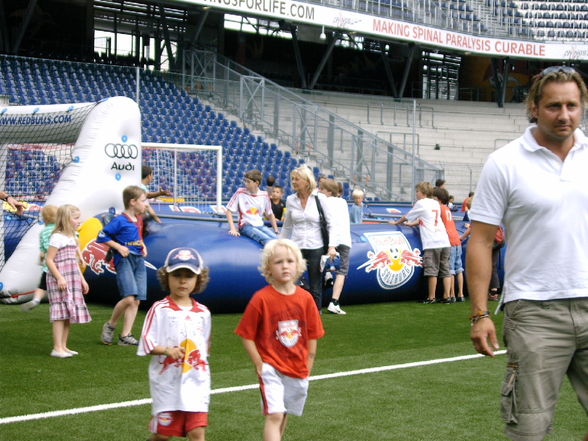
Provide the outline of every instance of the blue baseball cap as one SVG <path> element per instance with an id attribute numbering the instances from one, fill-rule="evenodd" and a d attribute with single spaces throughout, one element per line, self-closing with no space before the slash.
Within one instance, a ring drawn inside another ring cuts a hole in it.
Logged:
<path id="1" fill-rule="evenodd" d="M 198 275 L 200 274 L 204 266 L 204 262 L 200 255 L 195 249 L 186 247 L 172 249 L 167 255 L 164 266 L 167 273 L 170 273 L 178 269 L 184 268 L 189 270 Z"/>

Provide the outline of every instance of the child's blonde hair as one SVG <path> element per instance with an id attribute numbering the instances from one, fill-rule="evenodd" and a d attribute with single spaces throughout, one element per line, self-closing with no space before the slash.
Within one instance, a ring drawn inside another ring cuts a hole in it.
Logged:
<path id="1" fill-rule="evenodd" d="M 424 197 L 431 198 L 433 195 L 433 188 L 431 184 L 429 182 L 423 181 L 424 182 L 419 182 L 415 187 L 415 189 L 424 195 L 426 196 Z"/>
<path id="2" fill-rule="evenodd" d="M 292 171 L 290 175 L 291 177 L 295 175 L 304 180 L 308 182 L 309 186 L 309 190 L 311 193 L 317 188 L 317 184 L 314 176 L 310 168 L 306 165 L 302 165 Z"/>
<path id="3" fill-rule="evenodd" d="M 306 269 L 306 263 L 302 256 L 300 249 L 294 242 L 288 239 L 276 239 L 268 242 L 265 246 L 262 253 L 260 271 L 269 284 L 274 284 L 275 281 L 272 276 L 270 270 L 270 264 L 276 253 L 277 248 L 281 247 L 285 248 L 294 255 L 296 262 L 296 273 L 294 278 L 296 282 Z"/>
<path id="4" fill-rule="evenodd" d="M 364 192 L 360 189 L 354 189 L 352 192 L 352 197 L 353 199 L 361 197 L 362 199 L 364 196 Z"/>
<path id="5" fill-rule="evenodd" d="M 66 204 L 59 207 L 57 211 L 56 226 L 53 232 L 55 233 L 59 232 L 69 237 L 75 237 L 77 242 L 76 233 L 76 229 L 72 225 L 71 220 L 72 216 L 76 213 L 80 213 L 80 209 L 74 205 Z"/>
<path id="6" fill-rule="evenodd" d="M 48 204 L 50 205 L 45 205 L 42 210 L 41 213 L 42 218 L 45 225 L 51 224 L 55 224 L 57 215 L 58 207 L 54 205 Z"/>

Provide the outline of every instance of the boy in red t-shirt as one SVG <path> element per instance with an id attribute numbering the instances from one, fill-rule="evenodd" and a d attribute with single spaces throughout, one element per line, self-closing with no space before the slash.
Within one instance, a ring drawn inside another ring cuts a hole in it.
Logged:
<path id="1" fill-rule="evenodd" d="M 293 242 L 287 239 L 278 239 L 269 242 L 265 245 L 262 256 L 261 267 L 262 274 L 270 285 L 256 292 L 250 301 L 235 332 L 243 339 L 244 346 L 254 365 L 259 379 L 265 423 L 263 441 L 280 441 L 286 428 L 288 414 L 302 415 L 308 389 L 308 379 L 313 365 L 317 347 L 317 339 L 325 335 L 321 319 L 311 294 L 295 284 L 305 269 L 305 264 L 299 249 Z"/>
<path id="2" fill-rule="evenodd" d="M 450 272 L 452 276 L 450 296 L 450 303 L 457 301 L 461 302 L 465 301 L 463 294 L 463 278 L 462 249 L 461 240 L 452 217 L 452 213 L 448 206 L 449 198 L 449 194 L 445 188 L 435 188 L 433 193 L 434 197 L 441 205 L 441 218 L 445 226 L 448 236 L 451 248 L 450 257 Z M 457 287 L 457 297 L 456 294 L 456 285 Z"/>

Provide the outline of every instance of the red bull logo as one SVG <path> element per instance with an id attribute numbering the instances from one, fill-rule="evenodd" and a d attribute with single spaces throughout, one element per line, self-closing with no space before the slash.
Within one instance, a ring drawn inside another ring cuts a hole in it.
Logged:
<path id="1" fill-rule="evenodd" d="M 375 270 L 378 283 L 383 289 L 393 289 L 401 286 L 409 280 L 413 274 L 415 266 L 422 266 L 422 262 L 421 251 L 416 248 L 412 249 L 409 242 L 402 232 L 396 231 L 391 232 L 377 232 L 365 233 L 365 236 L 372 246 L 373 251 L 367 251 L 367 261 L 360 265 L 357 269 L 364 269 L 367 274 Z"/>
<path id="2" fill-rule="evenodd" d="M 287 320 L 278 322 L 278 330 L 276 330 L 276 337 L 283 345 L 287 347 L 291 347 L 295 346 L 302 334 L 300 328 L 298 324 L 298 320 Z"/>
<path id="3" fill-rule="evenodd" d="M 246 210 L 247 215 L 248 214 L 253 215 L 257 215 L 259 213 L 259 209 L 257 207 L 253 207 Z"/>
<path id="4" fill-rule="evenodd" d="M 103 243 L 97 243 L 95 239 L 88 242 L 88 243 L 81 252 L 84 263 L 97 275 L 103 274 L 105 269 L 114 274 L 116 273 L 113 260 L 107 261 L 107 255 L 110 248 L 109 246 Z"/>
<path id="5" fill-rule="evenodd" d="M 172 367 L 181 368 L 183 374 L 193 369 L 200 369 L 204 371 L 208 368 L 207 362 L 203 359 L 200 351 L 195 342 L 190 339 L 186 339 L 179 344 L 184 350 L 184 356 L 178 359 L 175 359 L 170 356 L 166 356 L 162 362 L 159 363 L 163 366 L 160 371 L 160 375 L 165 372 L 168 368 Z"/>
<path id="6" fill-rule="evenodd" d="M 182 359 L 174 359 L 174 358 L 170 356 L 166 356 L 163 361 L 159 362 L 162 366 L 161 371 L 160 369 L 159 375 L 163 374 L 167 369 L 173 366 L 177 367 L 181 366 L 182 362 Z"/>

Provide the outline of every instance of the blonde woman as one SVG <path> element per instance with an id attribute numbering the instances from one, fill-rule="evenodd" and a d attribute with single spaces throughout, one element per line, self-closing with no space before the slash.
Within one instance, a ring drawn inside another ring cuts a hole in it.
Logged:
<path id="1" fill-rule="evenodd" d="M 322 306 L 322 279 L 320 265 L 320 258 L 328 247 L 327 253 L 332 257 L 336 256 L 335 244 L 330 242 L 336 238 L 332 228 L 331 215 L 326 200 L 326 196 L 316 192 L 316 182 L 311 170 L 306 166 L 301 166 L 291 172 L 291 185 L 295 193 L 291 194 L 286 201 L 286 215 L 280 237 L 290 239 L 299 247 L 306 262 L 311 293 L 319 310 Z M 319 208 L 316 203 L 320 204 L 326 221 L 329 234 L 329 243 L 324 243 L 321 231 Z"/>

